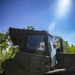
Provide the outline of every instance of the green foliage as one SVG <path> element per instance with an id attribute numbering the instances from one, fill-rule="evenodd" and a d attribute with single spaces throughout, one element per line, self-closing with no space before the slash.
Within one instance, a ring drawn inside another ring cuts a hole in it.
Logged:
<path id="1" fill-rule="evenodd" d="M 64 41 L 63 39 L 63 46 L 64 52 L 69 52 L 69 47 L 70 47 L 68 43 L 68 41 Z"/>
<path id="2" fill-rule="evenodd" d="M 74 46 L 70 46 L 69 49 L 69 53 L 75 53 L 75 44 Z"/>
<path id="3" fill-rule="evenodd" d="M 4 34 L 5 33 L 0 33 L 0 73 L 2 71 L 1 64 L 1 63 L 7 59 L 13 58 L 15 54 L 19 49 L 18 50 L 18 46 L 13 46 L 13 45 L 10 38 L 9 33 L 9 31 L 8 31 Z"/>
<path id="4" fill-rule="evenodd" d="M 36 29 L 32 26 L 27 26 L 27 30 L 33 30 Z"/>
<path id="5" fill-rule="evenodd" d="M 64 52 L 69 53 L 75 53 L 75 44 L 74 46 L 72 45 L 71 47 L 68 43 L 68 41 L 65 41 L 62 37 L 62 41 L 63 47 Z M 54 36 L 55 42 L 55 43 L 58 49 L 60 47 L 60 43 L 59 38 L 58 36 Z"/>
<path id="6" fill-rule="evenodd" d="M 7 38 L 6 34 L 0 33 L 0 52 L 2 53 L 3 50 L 6 50 L 7 46 L 8 48 Z"/>

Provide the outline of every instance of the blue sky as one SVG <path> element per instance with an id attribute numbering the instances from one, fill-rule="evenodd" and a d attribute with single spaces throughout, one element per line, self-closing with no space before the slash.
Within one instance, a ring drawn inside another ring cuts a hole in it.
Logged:
<path id="1" fill-rule="evenodd" d="M 10 26 L 18 28 L 25 28 L 29 25 L 31 25 L 35 27 L 35 29 L 40 30 L 46 30 L 46 31 L 48 30 L 52 35 L 56 35 L 60 36 L 65 40 L 69 42 L 69 44 L 74 44 L 75 46 L 75 40 L 74 42 L 75 38 L 75 0 L 67 0 L 70 1 L 66 3 L 68 4 L 66 4 L 65 0 L 0 0 L 0 32 L 5 32 Z"/>

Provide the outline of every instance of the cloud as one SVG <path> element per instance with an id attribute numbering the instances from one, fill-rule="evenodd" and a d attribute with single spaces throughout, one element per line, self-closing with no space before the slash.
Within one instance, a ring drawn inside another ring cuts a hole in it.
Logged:
<path id="1" fill-rule="evenodd" d="M 48 30 L 50 34 L 51 33 L 54 31 L 55 27 L 55 21 L 53 21 L 49 26 Z"/>

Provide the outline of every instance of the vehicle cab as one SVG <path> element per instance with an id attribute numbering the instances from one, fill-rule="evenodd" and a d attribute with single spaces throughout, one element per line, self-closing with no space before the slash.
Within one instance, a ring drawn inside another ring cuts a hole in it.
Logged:
<path id="1" fill-rule="evenodd" d="M 54 45 L 53 36 L 49 34 L 49 33 L 45 31 L 31 30 L 22 29 L 10 28 L 9 30 L 9 34 L 12 41 L 14 45 L 18 45 L 19 47 L 19 53 L 18 51 L 12 61 L 14 63 L 17 65 L 27 73 L 29 73 L 29 75 L 31 74 L 38 73 L 42 73 L 47 72 L 51 70 L 52 69 L 50 68 L 55 66 L 56 58 L 55 60 L 56 51 L 54 47 L 52 46 Z M 14 66 L 12 66 L 10 69 L 10 67 L 6 68 L 11 70 L 9 71 L 12 72 L 11 68 Z M 20 70 L 19 68 L 18 72 Z M 15 69 L 14 71 L 16 71 Z"/>

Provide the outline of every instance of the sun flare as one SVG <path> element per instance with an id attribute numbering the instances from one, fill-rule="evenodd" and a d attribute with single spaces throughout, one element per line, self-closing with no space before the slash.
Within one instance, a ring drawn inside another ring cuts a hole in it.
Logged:
<path id="1" fill-rule="evenodd" d="M 70 0 L 61 0 L 58 7 L 59 14 L 62 15 L 67 11 L 70 3 Z"/>

